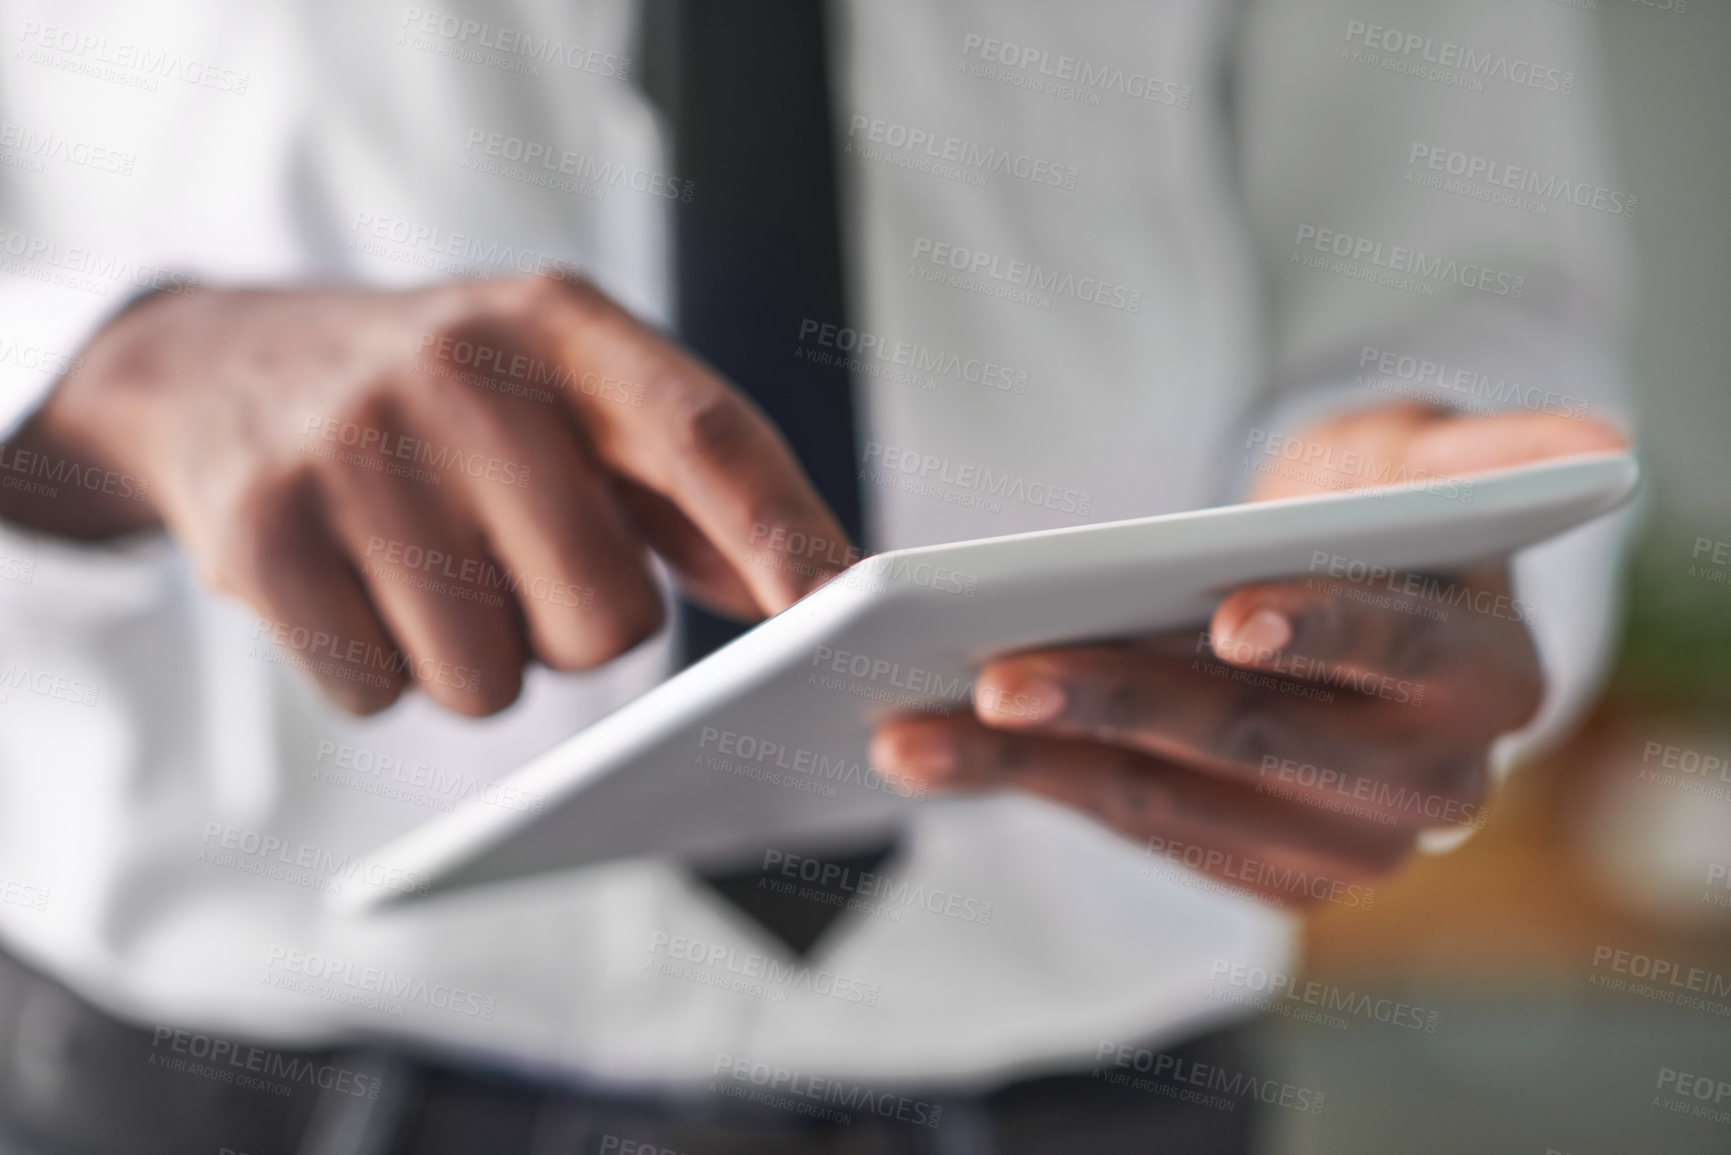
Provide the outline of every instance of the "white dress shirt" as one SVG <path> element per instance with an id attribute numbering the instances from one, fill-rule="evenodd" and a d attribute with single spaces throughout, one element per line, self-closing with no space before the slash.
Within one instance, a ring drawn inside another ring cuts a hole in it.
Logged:
<path id="1" fill-rule="evenodd" d="M 1589 15 L 1560 5 L 1453 2 L 1096 3 L 858 0 L 832 9 L 854 314 L 788 334 L 789 355 L 863 354 L 863 460 L 871 546 L 885 548 L 1193 508 L 1232 499 L 1265 439 L 1329 408 L 1415 395 L 1461 401 L 1480 377 L 1573 399 L 1615 420 L 1622 219 L 1572 188 L 1624 195 L 1597 138 L 1599 87 Z M 328 889 L 406 885 L 373 850 L 466 797 L 519 806 L 488 784 L 666 675 L 667 636 L 589 676 L 531 672 L 521 701 L 495 719 L 466 722 L 413 695 L 377 718 L 353 719 L 328 706 L 260 632 L 253 611 L 201 589 L 172 541 L 159 536 L 96 548 L 0 528 L 0 884 L 4 943 L 117 1014 L 287 1045 L 374 1035 L 620 1082 L 697 1084 L 730 1061 L 896 1084 L 983 1081 L 1092 1059 L 1102 1041 L 1172 1040 L 1242 1012 L 1209 986 L 1220 962 L 1290 970 L 1292 923 L 1065 810 L 1014 794 L 922 806 L 890 875 L 912 895 L 845 923 L 804 970 L 672 863 L 635 860 L 468 893 L 358 921 L 331 913 Z M 633 7 L 622 0 L 438 0 L 437 5 L 187 1 L 152 5 L 15 3 L 0 18 L 0 404 L 15 428 L 112 313 L 152 287 L 347 284 L 390 288 L 574 264 L 647 318 L 666 317 L 670 172 L 661 127 L 633 81 Z M 1554 732 L 1584 702 L 1606 655 L 1614 539 L 1602 526 L 1523 555 L 1516 570 L 1552 684 L 1536 735 Z M 0 484 L 106 484 L 46 475 L 6 445 Z M 955 482 L 970 465 L 1025 482 L 1000 499 Z M 941 463 L 906 484 L 906 454 Z M 1456 155 L 1478 175 L 1449 192 Z M 572 155 L 568 169 L 512 159 Z"/>

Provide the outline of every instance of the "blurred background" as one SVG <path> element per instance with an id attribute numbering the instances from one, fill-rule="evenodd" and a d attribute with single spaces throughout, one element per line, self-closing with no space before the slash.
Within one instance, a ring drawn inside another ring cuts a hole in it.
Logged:
<path id="1" fill-rule="evenodd" d="M 1731 1152 L 1731 648 L 1731 290 L 1731 2 L 1703 0 L 1574 0 L 1582 19 L 1601 23 L 1616 138 L 1627 187 L 1640 198 L 1634 229 L 1643 287 L 1632 369 L 1647 480 L 1645 520 L 1631 570 L 1625 638 L 1610 689 L 1569 746 L 1521 769 L 1497 801 L 1485 830 L 1447 858 L 1423 858 L 1379 887 L 1371 910 L 1326 907 L 1307 920 L 1305 977 L 1344 997 L 1391 997 L 1436 1014 L 1434 1034 L 1344 1013 L 1345 1028 L 1267 1014 L 1264 1027 L 1295 1083 L 1327 1094 L 1320 1115 L 1269 1109 L 1265 1148 L 1282 1152 L 1563 1152 Z"/>

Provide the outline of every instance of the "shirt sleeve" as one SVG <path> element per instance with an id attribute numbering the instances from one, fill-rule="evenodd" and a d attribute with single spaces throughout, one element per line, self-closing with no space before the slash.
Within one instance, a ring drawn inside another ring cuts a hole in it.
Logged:
<path id="1" fill-rule="evenodd" d="M 134 298 L 110 299 L 42 283 L 26 273 L 9 270 L 0 274 L 0 384 L 0 443 L 14 435 L 45 401 L 59 380 L 79 367 L 82 350 L 102 327 Z"/>
<path id="2" fill-rule="evenodd" d="M 1630 306 L 1629 230 L 1639 201 L 1613 169 L 1601 126 L 1609 122 L 1592 14 L 1556 4 L 1509 4 L 1504 0 L 1252 0 L 1242 11 L 1229 83 L 1244 211 L 1266 284 L 1268 392 L 1249 436 L 1286 434 L 1327 413 L 1410 398 L 1474 414 L 1522 410 L 1604 419 L 1632 434 L 1632 417 L 1623 386 L 1622 344 Z M 1511 563 L 1516 596 L 1537 609 L 1530 625 L 1547 680 L 1545 701 L 1531 725 L 1497 743 L 1492 762 L 1499 775 L 1535 748 L 1559 739 L 1592 701 L 1613 650 L 1618 567 L 1631 520 L 1625 513 L 1521 552 Z"/>

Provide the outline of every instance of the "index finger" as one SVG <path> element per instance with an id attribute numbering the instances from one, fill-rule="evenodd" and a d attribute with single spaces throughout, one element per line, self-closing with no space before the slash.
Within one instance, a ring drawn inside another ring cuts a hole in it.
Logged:
<path id="1" fill-rule="evenodd" d="M 579 387 L 571 394 L 598 455 L 609 467 L 670 499 L 720 552 L 765 612 L 777 612 L 860 558 L 776 427 L 749 399 L 694 356 L 671 343 L 588 284 L 564 285 L 567 322 L 556 333 L 567 365 L 577 367 Z M 616 384 L 589 388 L 589 377 L 603 373 Z"/>
<path id="2" fill-rule="evenodd" d="M 1427 691 L 1487 706 L 1487 714 L 1513 727 L 1534 711 L 1542 678 L 1526 628 L 1533 607 L 1514 598 L 1496 570 L 1459 579 L 1394 573 L 1374 584 L 1312 579 L 1260 583 L 1235 590 L 1216 609 L 1207 640 L 1217 657 L 1231 665 L 1388 697 L 1391 690 L 1403 700 L 1427 701 Z"/>

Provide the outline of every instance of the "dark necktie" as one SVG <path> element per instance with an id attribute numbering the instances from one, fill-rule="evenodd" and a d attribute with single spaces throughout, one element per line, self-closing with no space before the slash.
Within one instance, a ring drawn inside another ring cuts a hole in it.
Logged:
<path id="1" fill-rule="evenodd" d="M 841 365 L 823 365 L 795 356 L 803 323 L 842 324 L 845 312 L 824 15 L 821 0 L 650 0 L 645 12 L 644 86 L 674 126 L 674 173 L 693 185 L 692 203 L 677 205 L 674 226 L 677 276 L 675 314 L 680 338 L 754 398 L 788 439 L 805 470 L 855 542 L 862 532 L 850 373 Z M 700 877 L 793 950 L 803 954 L 824 933 L 850 896 L 838 892 L 833 903 L 779 894 L 760 869 Z M 740 625 L 682 603 L 683 661 L 699 659 L 741 632 Z M 892 843 L 867 853 L 832 858 L 846 879 L 879 868 L 895 849 Z"/>

